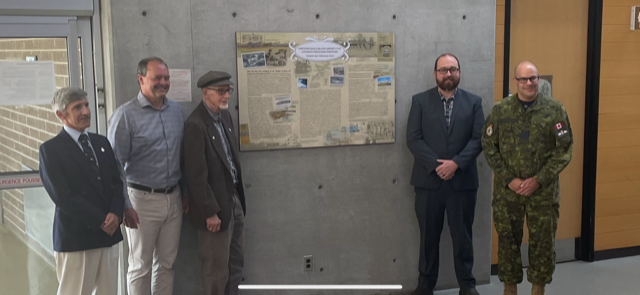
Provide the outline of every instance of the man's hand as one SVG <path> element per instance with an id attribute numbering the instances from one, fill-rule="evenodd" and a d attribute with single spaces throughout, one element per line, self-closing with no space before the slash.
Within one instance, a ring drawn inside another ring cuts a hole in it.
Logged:
<path id="1" fill-rule="evenodd" d="M 450 180 L 455 174 L 456 170 L 458 169 L 458 165 L 452 160 L 443 160 L 439 159 L 438 162 L 441 163 L 436 169 L 436 172 L 440 178 L 446 181 Z"/>
<path id="2" fill-rule="evenodd" d="M 520 188 L 516 191 L 517 194 L 526 196 L 530 196 L 540 187 L 540 183 L 534 178 L 533 177 L 525 180 L 520 184 Z"/>
<path id="3" fill-rule="evenodd" d="M 140 223 L 138 215 L 135 209 L 131 208 L 127 208 L 129 209 L 125 209 L 124 214 L 124 222 L 123 222 L 125 226 L 133 229 L 137 229 L 138 228 L 138 224 Z"/>
<path id="4" fill-rule="evenodd" d="M 182 194 L 182 200 L 183 212 L 188 214 L 189 210 L 188 195 Z"/>
<path id="5" fill-rule="evenodd" d="M 119 219 L 116 215 L 112 213 L 108 213 L 105 219 L 105 220 L 101 226 L 101 229 L 110 236 L 112 236 L 118 227 L 119 225 Z"/>
<path id="6" fill-rule="evenodd" d="M 517 193 L 518 189 L 522 188 L 521 187 L 521 183 L 524 181 L 522 179 L 518 178 L 514 178 L 508 185 L 508 187 L 512 190 Z"/>
<path id="7" fill-rule="evenodd" d="M 221 224 L 221 220 L 218 218 L 217 214 L 214 214 L 214 215 L 206 219 L 207 225 L 207 229 L 211 232 L 218 232 L 220 229 Z"/>

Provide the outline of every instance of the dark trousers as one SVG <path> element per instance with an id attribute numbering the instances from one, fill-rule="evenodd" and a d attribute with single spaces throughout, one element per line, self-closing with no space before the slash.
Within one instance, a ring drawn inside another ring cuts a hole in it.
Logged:
<path id="1" fill-rule="evenodd" d="M 439 189 L 433 190 L 415 187 L 416 196 L 415 205 L 416 214 L 418 219 L 420 231 L 419 286 L 432 291 L 437 282 L 439 266 L 439 249 L 440 239 L 446 213 L 453 244 L 454 264 L 457 280 L 461 288 L 475 288 L 476 281 L 472 273 L 474 260 L 472 238 L 472 232 L 477 194 L 477 190 L 455 191 L 449 181 L 443 181 Z"/>
<path id="2" fill-rule="evenodd" d="M 219 231 L 215 233 L 208 231 L 198 230 L 199 255 L 202 264 L 201 269 L 203 280 L 203 295 L 236 295 L 240 292 L 238 287 L 242 280 L 242 274 L 244 263 L 244 252 L 243 248 L 244 234 L 244 216 L 241 203 L 236 192 L 234 199 L 233 215 L 228 227 L 225 231 Z"/>

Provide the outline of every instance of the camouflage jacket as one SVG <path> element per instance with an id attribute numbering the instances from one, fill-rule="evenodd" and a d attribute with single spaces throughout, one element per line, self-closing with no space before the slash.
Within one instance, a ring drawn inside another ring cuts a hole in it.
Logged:
<path id="1" fill-rule="evenodd" d="M 516 94 L 504 99 L 496 104 L 489 115 L 483 128 L 482 144 L 487 162 L 494 172 L 494 195 L 512 191 L 508 188 L 508 184 L 515 178 L 525 179 L 533 177 L 540 183 L 541 187 L 532 195 L 533 199 L 559 202 L 559 174 L 568 164 L 572 158 L 573 136 L 568 116 L 562 104 L 550 97 L 539 94 L 537 100 L 525 111 Z"/>

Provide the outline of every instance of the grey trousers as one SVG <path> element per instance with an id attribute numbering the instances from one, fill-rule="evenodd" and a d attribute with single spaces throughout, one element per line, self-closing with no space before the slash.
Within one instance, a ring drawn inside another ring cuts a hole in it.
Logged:
<path id="1" fill-rule="evenodd" d="M 203 295 L 238 295 L 238 287 L 242 280 L 242 273 L 244 262 L 243 240 L 244 218 L 243 210 L 240 202 L 238 196 L 234 194 L 234 198 L 233 217 L 230 222 L 228 228 L 224 231 L 219 231 L 215 233 L 203 230 L 198 230 L 198 237 L 199 255 L 201 262 L 201 266 L 203 281 Z"/>

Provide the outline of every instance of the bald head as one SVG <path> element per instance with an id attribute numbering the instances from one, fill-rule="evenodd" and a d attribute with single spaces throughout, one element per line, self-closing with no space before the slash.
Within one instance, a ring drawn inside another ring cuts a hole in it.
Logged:
<path id="1" fill-rule="evenodd" d="M 538 91 L 539 73 L 537 67 L 532 63 L 528 61 L 523 61 L 517 65 L 514 71 L 514 78 L 518 91 L 518 99 L 525 101 L 532 101 L 536 99 L 538 95 Z"/>
<path id="2" fill-rule="evenodd" d="M 531 62 L 527 61 L 521 61 L 516 67 L 514 71 L 514 77 L 518 78 L 523 77 L 529 77 L 530 72 L 531 73 L 535 73 L 531 76 L 537 76 L 538 74 L 538 70 L 536 66 Z"/>

